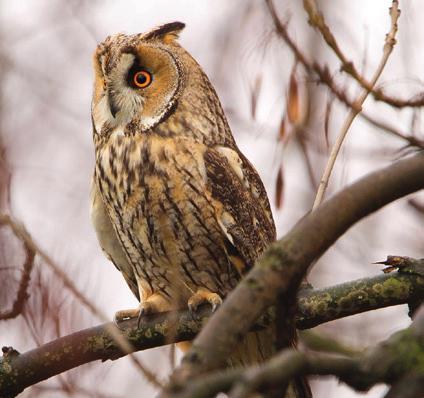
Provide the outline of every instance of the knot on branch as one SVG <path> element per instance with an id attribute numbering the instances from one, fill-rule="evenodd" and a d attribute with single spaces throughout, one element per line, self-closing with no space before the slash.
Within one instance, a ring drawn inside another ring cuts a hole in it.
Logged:
<path id="1" fill-rule="evenodd" d="M 415 259 L 410 257 L 404 256 L 389 255 L 386 260 L 373 263 L 376 264 L 382 264 L 388 266 L 382 270 L 385 273 L 389 273 L 397 269 L 402 273 L 414 274 L 424 277 L 424 259 Z"/>

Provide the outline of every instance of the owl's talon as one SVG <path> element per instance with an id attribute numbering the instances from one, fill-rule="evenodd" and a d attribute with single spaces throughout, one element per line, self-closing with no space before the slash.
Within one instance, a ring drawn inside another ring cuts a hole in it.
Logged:
<path id="1" fill-rule="evenodd" d="M 188 304 L 188 306 L 189 312 L 193 314 L 196 313 L 198 306 L 198 304 L 197 303 L 193 303 L 189 301 Z"/>
<path id="2" fill-rule="evenodd" d="M 120 331 L 124 331 L 124 330 L 120 325 L 120 324 L 122 321 L 123 320 L 119 320 L 116 316 L 116 314 L 115 314 L 112 321 L 116 328 L 117 327 Z"/>
<path id="3" fill-rule="evenodd" d="M 197 310 L 200 305 L 209 303 L 212 308 L 212 312 L 213 314 L 222 303 L 221 297 L 216 293 L 211 292 L 205 289 L 199 289 L 196 293 L 191 296 L 188 301 L 188 307 L 189 311 L 193 318 L 193 319 L 197 320 L 198 318 Z"/>
<path id="4" fill-rule="evenodd" d="M 153 313 L 151 305 L 150 307 L 145 305 L 149 303 L 142 303 L 144 304 L 140 305 L 139 312 L 137 320 L 137 328 L 140 328 L 141 322 L 143 317 Z"/>
<path id="5" fill-rule="evenodd" d="M 117 323 L 123 322 L 123 321 L 137 317 L 139 313 L 139 308 L 134 308 L 136 309 L 130 309 L 117 311 L 114 316 L 114 322 Z"/>
<path id="6" fill-rule="evenodd" d="M 195 321 L 199 320 L 199 318 L 197 314 L 197 310 L 198 306 L 194 305 L 189 303 L 188 306 L 189 313 L 192 319 Z"/>
<path id="7" fill-rule="evenodd" d="M 216 313 L 214 312 L 219 308 L 222 303 L 222 299 L 220 303 L 216 303 L 212 304 L 212 313 Z"/>
<path id="8" fill-rule="evenodd" d="M 116 327 L 122 331 L 125 330 L 119 325 L 123 322 L 130 319 L 138 317 L 140 312 L 139 308 L 135 308 L 137 309 L 130 309 L 117 311 L 114 316 L 113 321 Z"/>
<path id="9" fill-rule="evenodd" d="M 157 312 L 156 308 L 154 304 L 148 301 L 141 303 L 139 307 L 135 309 L 121 310 L 115 313 L 113 322 L 118 328 L 122 330 L 118 324 L 126 320 L 137 318 L 137 328 L 140 328 L 141 322 L 143 317 L 151 314 Z"/>

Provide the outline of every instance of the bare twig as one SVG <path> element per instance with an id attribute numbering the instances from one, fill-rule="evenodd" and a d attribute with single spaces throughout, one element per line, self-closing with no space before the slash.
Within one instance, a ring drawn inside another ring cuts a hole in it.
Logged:
<path id="1" fill-rule="evenodd" d="M 395 38 L 398 27 L 397 28 L 397 23 L 400 13 L 397 0 L 393 0 L 390 10 L 391 24 L 390 30 L 386 37 L 385 43 L 383 49 L 383 54 L 380 62 L 367 88 L 359 96 L 355 101 L 355 108 L 351 109 L 331 150 L 328 161 L 321 179 L 313 206 L 313 211 L 321 204 L 335 163 L 340 150 L 346 136 L 356 116 L 361 112 L 362 106 L 371 91 L 374 87 L 382 73 L 390 55 L 396 42 Z"/>
<path id="2" fill-rule="evenodd" d="M 310 184 L 315 191 L 317 189 L 318 185 L 314 171 L 313 162 L 312 162 L 308 151 L 307 140 L 308 139 L 307 135 L 308 131 L 304 128 L 300 128 L 295 135 L 295 138 L 298 143 L 303 157 L 305 162 L 305 165 Z"/>
<path id="3" fill-rule="evenodd" d="M 420 214 L 423 215 L 424 215 L 424 203 L 422 203 L 414 199 L 410 199 L 408 202 L 409 205 Z"/>
<path id="4" fill-rule="evenodd" d="M 424 141 L 416 138 L 415 134 L 409 134 L 402 132 L 385 122 L 377 119 L 371 116 L 364 111 L 360 113 L 360 117 L 376 127 L 387 132 L 395 137 L 402 139 L 408 142 L 412 146 L 421 147 L 419 148 L 424 148 Z M 348 102 L 344 103 L 349 106 Z M 343 97 L 339 97 L 340 100 Z"/>
<path id="5" fill-rule="evenodd" d="M 212 372 L 200 378 L 195 379 L 181 389 L 176 391 L 172 394 L 172 398 L 206 398 L 213 397 L 221 391 L 228 392 L 231 398 L 247 397 L 256 392 L 265 393 L 271 388 L 291 380 L 294 376 L 317 375 L 332 375 L 359 391 L 366 391 L 373 386 L 379 383 L 386 383 L 398 389 L 398 395 L 390 395 L 390 397 L 403 397 L 420 398 L 422 393 L 423 379 L 423 370 L 420 366 L 420 358 L 423 352 L 424 326 L 424 312 L 422 308 L 420 313 L 409 328 L 399 332 L 376 346 L 368 349 L 360 354 L 347 352 L 343 354 L 335 355 L 331 353 L 299 352 L 292 349 L 285 349 L 265 363 L 247 368 L 233 368 L 220 371 Z M 411 353 L 408 361 L 400 360 L 399 355 L 406 350 Z M 412 382 L 411 388 L 405 383 L 406 379 Z M 410 394 L 411 390 L 415 393 Z"/>
<path id="6" fill-rule="evenodd" d="M 14 318 L 22 313 L 25 303 L 28 298 L 28 287 L 34 263 L 35 252 L 22 238 L 18 229 L 11 227 L 12 231 L 17 238 L 23 243 L 25 252 L 25 259 L 22 267 L 22 271 L 18 288 L 16 293 L 16 297 L 10 310 L 2 312 L 0 312 L 0 320 L 5 320 Z M 8 225 L 10 227 L 12 226 L 4 219 L 0 218 L 0 226 Z"/>
<path id="7" fill-rule="evenodd" d="M 36 244 L 30 235 L 23 226 L 14 221 L 7 215 L 0 215 L 0 224 L 8 225 L 17 236 L 23 241 L 25 245 L 31 252 L 40 256 L 53 272 L 58 277 L 62 280 L 66 288 L 70 290 L 76 298 L 96 316 L 105 323 L 109 320 L 107 316 L 91 302 L 81 290 L 77 288 L 73 281 L 65 273 L 51 258 L 47 253 Z M 156 376 L 146 366 L 142 364 L 140 360 L 133 355 L 130 355 L 131 360 L 139 371 L 141 372 L 152 385 L 159 387 L 164 386 L 162 382 L 158 380 Z M 122 351 L 128 354 L 132 353 L 134 349 L 128 340 L 123 337 L 114 327 L 110 327 L 110 331 L 109 331 Z"/>
<path id="8" fill-rule="evenodd" d="M 418 108 L 424 106 L 424 97 L 422 94 L 415 98 L 406 100 L 392 97 L 385 94 L 379 89 L 376 89 L 373 84 L 360 74 L 352 61 L 344 54 L 335 37 L 328 26 L 322 13 L 319 11 L 315 0 L 304 0 L 303 3 L 309 18 L 309 23 L 313 26 L 318 29 L 326 43 L 333 51 L 339 59 L 341 63 L 341 70 L 347 73 L 357 81 L 363 88 L 371 93 L 375 100 L 384 102 L 387 104 L 397 108 L 412 107 Z"/>
<path id="9" fill-rule="evenodd" d="M 294 352 L 293 350 L 286 350 L 261 366 L 247 370 L 236 382 L 229 395 L 232 398 L 240 398 L 248 396 L 253 392 L 265 390 L 289 380 L 295 376 L 304 375 L 334 375 L 358 391 L 366 391 L 377 383 L 397 384 L 397 382 L 414 375 L 416 380 L 420 380 L 421 384 L 424 378 L 424 372 L 418 365 L 420 356 L 422 356 L 423 351 L 424 328 L 419 327 L 419 322 L 413 323 L 410 328 L 395 334 L 391 338 L 368 350 L 358 356 L 309 353 Z M 407 361 L 402 361 L 399 354 L 404 350 L 413 351 L 412 357 Z M 416 391 L 411 397 L 420 398 L 423 391 Z M 415 348 L 421 345 L 421 351 Z M 195 396 L 191 394 L 184 397 Z M 420 316 L 424 316 L 424 310 Z M 404 396 L 402 393 L 396 396 Z"/>
<path id="10" fill-rule="evenodd" d="M 211 315 L 210 308 L 204 305 L 200 310 L 196 321 L 188 311 L 164 313 L 144 318 L 138 328 L 136 319 L 123 322 L 120 331 L 111 323 L 83 330 L 57 339 L 28 352 L 16 355 L 8 360 L 0 360 L 0 397 L 7 393 L 13 395 L 27 387 L 54 375 L 86 363 L 96 360 L 116 359 L 126 354 L 118 344 L 112 330 L 122 334 L 123 338 L 128 340 L 133 350 L 142 350 L 194 338 Z M 298 302 L 298 312 L 296 318 L 296 326 L 301 329 L 312 327 L 325 322 L 365 311 L 424 299 L 424 277 L 414 274 L 391 273 L 371 278 L 354 281 L 325 289 L 316 290 L 306 289 L 300 292 Z M 266 327 L 275 320 L 272 310 L 252 327 L 256 330 Z M 46 356 L 56 359 L 46 363 Z M 363 300 L 358 300 L 359 294 L 363 294 Z M 392 289 L 395 284 L 398 288 Z M 330 307 L 332 311 L 326 311 Z"/>
<path id="11" fill-rule="evenodd" d="M 271 245 L 257 262 L 255 266 L 242 280 L 226 299 L 221 307 L 209 321 L 193 342 L 192 348 L 183 359 L 182 363 L 175 371 L 172 378 L 175 384 L 185 384 L 187 380 L 201 373 L 222 366 L 232 349 L 267 308 L 275 303 L 280 294 L 296 294 L 299 285 L 311 263 L 318 258 L 354 223 L 385 205 L 403 196 L 424 188 L 424 154 L 421 153 L 398 162 L 382 170 L 373 173 L 344 189 L 327 201 L 315 211 L 308 214 L 284 237 Z M 172 390 L 174 384 L 170 384 L 167 391 Z"/>
<path id="12" fill-rule="evenodd" d="M 400 131 L 387 123 L 377 119 L 363 111 L 358 105 L 347 96 L 346 92 L 338 87 L 334 81 L 328 68 L 317 63 L 309 61 L 304 53 L 303 53 L 290 36 L 287 31 L 287 25 L 281 23 L 271 2 L 268 2 L 268 6 L 274 23 L 277 34 L 282 38 L 291 50 L 296 58 L 311 75 L 316 75 L 318 78 L 317 82 L 326 85 L 334 96 L 341 102 L 349 108 L 359 113 L 359 116 L 371 124 L 389 133 L 394 136 L 407 141 L 410 145 L 424 148 L 424 141 L 417 139 L 418 134 L 407 134 Z"/>
<path id="13" fill-rule="evenodd" d="M 10 208 L 11 198 L 11 192 L 10 188 L 11 180 L 11 174 L 10 167 L 8 163 L 6 149 L 1 136 L 0 139 L 0 207 L 1 211 L 5 211 L 5 210 Z M 0 110 L 1 113 L 1 107 Z"/>

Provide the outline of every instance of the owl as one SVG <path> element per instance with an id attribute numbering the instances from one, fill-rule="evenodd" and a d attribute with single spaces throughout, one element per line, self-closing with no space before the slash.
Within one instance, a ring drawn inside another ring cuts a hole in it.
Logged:
<path id="1" fill-rule="evenodd" d="M 143 34 L 109 36 L 97 47 L 94 57 L 95 80 L 92 107 L 93 136 L 95 148 L 95 168 L 93 180 L 91 217 L 101 246 L 108 257 L 122 274 L 131 290 L 140 302 L 140 308 L 120 311 L 116 315 L 117 320 L 164 311 L 187 308 L 194 313 L 199 305 L 207 303 L 215 310 L 264 250 L 277 237 L 267 195 L 258 173 L 237 147 L 218 97 L 206 74 L 193 58 L 178 42 L 178 35 L 184 27 L 184 23 L 174 22 L 163 25 Z"/>

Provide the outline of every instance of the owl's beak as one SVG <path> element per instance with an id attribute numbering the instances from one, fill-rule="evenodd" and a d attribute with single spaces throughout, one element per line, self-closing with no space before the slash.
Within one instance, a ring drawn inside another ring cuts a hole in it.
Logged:
<path id="1" fill-rule="evenodd" d="M 113 98 L 113 97 L 110 92 L 108 92 L 108 96 L 109 108 L 111 113 L 114 119 L 119 109 L 119 108 L 115 102 Z"/>

